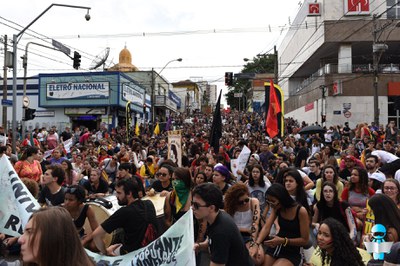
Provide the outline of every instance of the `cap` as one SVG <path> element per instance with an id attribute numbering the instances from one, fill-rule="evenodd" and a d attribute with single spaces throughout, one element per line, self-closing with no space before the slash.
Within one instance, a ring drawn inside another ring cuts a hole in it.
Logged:
<path id="1" fill-rule="evenodd" d="M 345 160 L 349 160 L 356 161 L 356 158 L 355 157 L 351 155 L 347 155 L 345 158 Z"/>
<path id="2" fill-rule="evenodd" d="M 258 162 L 260 162 L 260 158 L 258 154 L 252 154 L 251 157 L 252 157 Z"/>
<path id="3" fill-rule="evenodd" d="M 368 178 L 377 180 L 382 183 L 386 180 L 386 176 L 382 173 L 378 172 L 375 172 Z"/>
<path id="4" fill-rule="evenodd" d="M 214 167 L 214 171 L 217 171 L 218 172 L 225 177 L 225 182 L 229 181 L 229 180 L 231 176 L 229 171 L 227 167 L 223 165 L 219 165 Z"/>

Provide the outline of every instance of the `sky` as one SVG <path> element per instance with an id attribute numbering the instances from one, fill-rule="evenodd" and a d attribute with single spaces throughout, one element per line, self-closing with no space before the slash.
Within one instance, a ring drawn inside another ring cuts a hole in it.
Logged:
<path id="1" fill-rule="evenodd" d="M 54 6 L 33 24 L 20 39 L 18 46 L 18 57 L 23 55 L 27 41 L 51 46 L 51 38 L 56 40 L 71 48 L 72 52 L 76 50 L 82 55 L 82 71 L 88 71 L 95 57 L 103 55 L 106 48 L 110 47 L 110 54 L 106 63 L 107 68 L 118 62 L 119 52 L 126 46 L 132 54 L 132 63 L 141 70 L 154 70 L 158 72 L 171 60 L 182 58 L 182 62 L 172 62 L 162 71 L 162 75 L 170 82 L 176 82 L 181 80 L 204 81 L 217 85 L 225 93 L 227 89 L 224 84 L 224 72 L 240 72 L 244 64 L 243 58 L 252 58 L 259 54 L 271 52 L 274 46 L 279 44 L 299 8 L 299 0 L 250 0 L 246 1 L 212 0 L 197 1 L 193 0 L 148 0 L 144 1 L 132 0 L 83 0 L 77 1 L 18 0 L 14 1 L 3 1 L 0 10 L 0 36 L 7 34 L 9 39 L 38 16 L 53 3 L 91 7 L 89 21 L 84 20 L 87 10 Z M 30 44 L 28 54 L 28 76 L 40 73 L 64 73 L 77 71 L 72 68 L 72 60 L 60 52 Z M 18 76 L 23 77 L 22 60 L 18 62 Z M 4 50 L 1 46 L 0 63 L 4 60 Z M 11 69 L 8 75 L 12 75 Z"/>

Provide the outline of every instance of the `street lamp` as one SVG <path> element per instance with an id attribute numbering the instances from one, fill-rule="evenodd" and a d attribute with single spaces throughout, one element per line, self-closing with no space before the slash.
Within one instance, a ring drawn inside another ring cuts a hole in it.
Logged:
<path id="1" fill-rule="evenodd" d="M 14 154 L 16 151 L 16 137 L 17 119 L 16 115 L 17 111 L 17 106 L 16 108 L 17 100 L 17 47 L 19 40 L 18 38 L 22 37 L 22 34 L 33 24 L 41 17 L 51 8 L 54 6 L 74 8 L 85 9 L 89 12 L 85 16 L 86 21 L 90 20 L 89 10 L 91 9 L 90 7 L 70 5 L 60 4 L 55 4 L 53 3 L 47 8 L 39 15 L 24 28 L 17 34 L 13 34 L 13 96 L 12 119 L 12 150 Z"/>
<path id="2" fill-rule="evenodd" d="M 154 129 L 155 117 L 155 72 L 153 67 L 152 72 L 152 79 L 151 98 L 152 104 L 151 108 L 152 116 L 152 125 Z M 171 63 L 176 61 L 178 62 L 182 62 L 183 59 L 181 58 L 177 58 L 179 59 L 174 59 L 167 62 L 163 68 L 162 68 L 158 74 L 158 76 L 160 76 L 164 69 Z"/>
<path id="3" fill-rule="evenodd" d="M 175 59 L 171 60 L 168 62 L 166 64 L 160 71 L 158 74 L 160 75 L 165 68 L 171 63 L 176 61 L 179 62 L 180 62 L 184 59 L 181 58 L 177 58 L 179 59 Z"/>

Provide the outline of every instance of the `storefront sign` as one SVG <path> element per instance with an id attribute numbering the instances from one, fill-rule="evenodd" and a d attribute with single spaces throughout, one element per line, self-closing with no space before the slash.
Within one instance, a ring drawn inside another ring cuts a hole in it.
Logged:
<path id="1" fill-rule="evenodd" d="M 181 101 L 180 97 L 176 95 L 176 94 L 169 90 L 168 95 L 170 100 L 174 102 L 177 106 L 177 108 L 180 108 L 181 106 Z"/>
<path id="2" fill-rule="evenodd" d="M 66 108 L 64 109 L 64 113 L 67 115 L 102 115 L 106 114 L 106 109 L 105 107 L 97 108 L 84 107 L 80 107 L 78 108 Z"/>
<path id="3" fill-rule="evenodd" d="M 37 117 L 55 117 L 55 111 L 53 110 L 36 110 L 35 115 Z"/>
<path id="4" fill-rule="evenodd" d="M 84 82 L 80 83 L 50 83 L 46 84 L 46 96 L 48 100 L 54 100 L 77 99 L 104 99 L 109 97 L 109 82 Z"/>
<path id="5" fill-rule="evenodd" d="M 135 104 L 142 105 L 144 102 L 144 93 L 140 92 L 140 87 L 134 84 L 128 84 L 130 85 L 124 84 L 122 86 L 122 99 L 128 102 L 129 101 L 132 103 L 137 103 Z"/>

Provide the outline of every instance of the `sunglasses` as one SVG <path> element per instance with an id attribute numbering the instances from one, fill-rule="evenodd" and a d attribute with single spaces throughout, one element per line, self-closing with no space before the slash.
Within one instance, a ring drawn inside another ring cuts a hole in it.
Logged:
<path id="1" fill-rule="evenodd" d="M 161 176 L 165 177 L 169 174 L 165 173 L 156 173 L 156 176 Z"/>
<path id="2" fill-rule="evenodd" d="M 200 208 L 205 207 L 209 207 L 209 205 L 205 204 L 207 205 L 201 205 L 197 202 L 191 201 L 191 206 L 192 206 L 194 210 L 198 210 Z"/>
<path id="3" fill-rule="evenodd" d="M 75 193 L 77 190 L 78 189 L 74 187 L 72 188 L 68 187 L 67 189 L 66 187 L 65 193 L 71 194 L 75 194 Z"/>
<path id="4" fill-rule="evenodd" d="M 239 206 L 240 205 L 244 205 L 247 204 L 250 200 L 250 198 L 246 198 L 246 199 L 238 201 Z"/>

